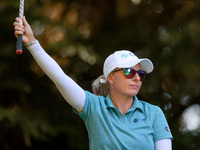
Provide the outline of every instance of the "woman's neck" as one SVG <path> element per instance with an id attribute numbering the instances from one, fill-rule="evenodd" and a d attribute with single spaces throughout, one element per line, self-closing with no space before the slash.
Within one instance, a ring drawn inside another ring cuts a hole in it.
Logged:
<path id="1" fill-rule="evenodd" d="M 132 106 L 134 104 L 134 100 L 133 96 L 129 96 L 123 95 L 116 93 L 112 93 L 114 92 L 110 93 L 110 97 L 112 101 L 114 106 L 124 115 Z"/>

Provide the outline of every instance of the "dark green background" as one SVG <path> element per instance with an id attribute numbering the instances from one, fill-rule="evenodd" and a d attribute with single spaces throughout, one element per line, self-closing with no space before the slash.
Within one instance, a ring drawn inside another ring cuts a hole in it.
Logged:
<path id="1" fill-rule="evenodd" d="M 25 0 L 25 14 L 26 18 L 32 27 L 37 38 L 46 51 L 56 60 L 66 73 L 71 77 L 82 87 L 86 90 L 91 91 L 91 85 L 92 81 L 102 74 L 102 68 L 105 58 L 116 50 L 127 49 L 132 51 L 141 57 L 146 57 L 152 60 L 155 68 L 153 72 L 147 76 L 146 81 L 144 82 L 138 97 L 143 100 L 161 107 L 165 114 L 171 129 L 174 138 L 173 143 L 173 149 L 190 150 L 200 150 L 200 125 L 196 122 L 200 118 L 199 114 L 200 94 L 200 37 L 200 0 L 108 0 Z M 25 47 L 23 54 L 19 56 L 15 54 L 16 41 L 13 24 L 15 17 L 18 16 L 19 0 L 0 0 L 0 41 L 1 45 L 0 62 L 0 150 L 24 150 L 57 149 L 81 150 L 88 149 L 88 144 L 87 133 L 83 121 L 73 112 L 71 108 L 58 92 L 55 86 L 52 82 L 37 65 L 32 57 Z M 191 129 L 187 125 L 187 123 L 193 123 L 197 127 Z M 184 123 L 183 114 L 189 114 Z M 194 111 L 193 115 L 188 113 Z M 193 118 L 196 114 L 197 118 Z"/>

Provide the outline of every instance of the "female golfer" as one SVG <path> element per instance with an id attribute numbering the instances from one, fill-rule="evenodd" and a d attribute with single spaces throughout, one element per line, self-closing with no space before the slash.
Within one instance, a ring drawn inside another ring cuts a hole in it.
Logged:
<path id="1" fill-rule="evenodd" d="M 35 38 L 32 30 L 24 16 L 23 19 L 23 26 L 19 24 L 19 18 L 16 18 L 16 22 L 14 22 L 15 30 L 15 35 L 17 38 L 19 34 L 23 34 L 23 41 L 34 58 L 43 70 L 55 84 L 66 101 L 73 107 L 75 112 L 82 118 L 87 128 L 89 139 L 89 148 L 92 150 L 171 150 L 172 146 L 171 142 L 172 136 L 166 119 L 161 109 L 157 106 L 152 105 L 146 102 L 138 100 L 137 95 L 145 78 L 146 74 L 153 71 L 153 64 L 148 58 L 140 59 L 130 51 L 124 50 L 117 51 L 112 54 L 105 60 L 103 70 L 103 75 L 98 78 L 93 84 L 93 88 L 94 94 L 84 90 L 65 74 L 58 64 L 46 53 Z"/>

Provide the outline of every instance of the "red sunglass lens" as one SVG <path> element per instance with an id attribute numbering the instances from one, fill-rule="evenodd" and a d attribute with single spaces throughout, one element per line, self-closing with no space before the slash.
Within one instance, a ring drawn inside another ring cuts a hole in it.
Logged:
<path id="1" fill-rule="evenodd" d="M 129 79 L 132 79 L 135 75 L 137 72 L 140 78 L 140 81 L 144 81 L 145 80 L 146 72 L 144 71 L 135 71 L 134 69 L 128 68 L 124 70 L 125 72 L 125 77 Z"/>
<path id="2" fill-rule="evenodd" d="M 138 71 L 138 74 L 140 78 L 140 81 L 144 81 L 146 76 L 146 72 L 142 71 Z"/>
<path id="3" fill-rule="evenodd" d="M 134 69 L 128 68 L 126 69 L 125 70 L 125 77 L 129 79 L 133 78 L 136 72 Z"/>

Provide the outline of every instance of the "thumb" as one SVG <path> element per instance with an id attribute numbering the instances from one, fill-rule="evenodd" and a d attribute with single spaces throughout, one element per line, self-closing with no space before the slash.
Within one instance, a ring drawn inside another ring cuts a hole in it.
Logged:
<path id="1" fill-rule="evenodd" d="M 29 25 L 25 17 L 25 16 L 22 17 L 23 25 L 25 26 Z"/>

